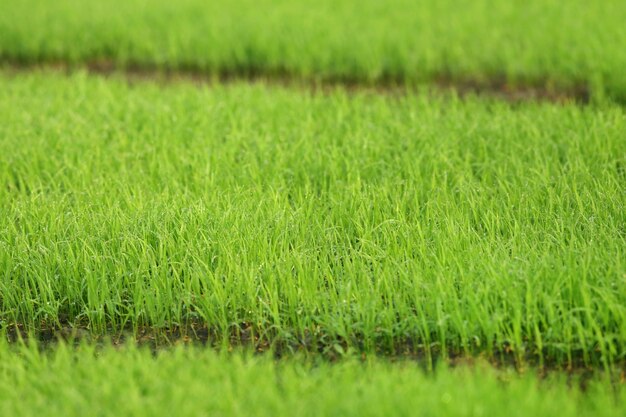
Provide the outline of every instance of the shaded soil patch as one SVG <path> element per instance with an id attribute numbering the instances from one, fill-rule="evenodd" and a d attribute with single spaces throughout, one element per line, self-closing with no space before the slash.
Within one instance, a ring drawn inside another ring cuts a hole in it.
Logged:
<path id="1" fill-rule="evenodd" d="M 59 327 L 45 327 L 34 332 L 26 330 L 24 326 L 14 325 L 5 327 L 4 332 L 9 343 L 34 340 L 44 349 L 53 348 L 57 343 L 62 342 L 78 345 L 84 342 L 103 346 L 109 344 L 116 346 L 132 343 L 148 348 L 154 352 L 178 345 L 201 346 L 231 351 L 243 349 L 261 353 L 270 353 L 277 359 L 294 355 L 312 356 L 333 362 L 347 356 L 356 356 L 365 359 L 369 356 L 384 357 L 391 361 L 415 361 L 426 370 L 431 370 L 442 364 L 449 366 L 464 366 L 479 363 L 488 363 L 497 368 L 514 368 L 521 372 L 530 368 L 539 371 L 539 375 L 547 375 L 554 372 L 564 372 L 574 377 L 588 378 L 598 371 L 610 371 L 619 380 L 626 382 L 626 359 L 608 364 L 603 362 L 599 353 L 585 356 L 583 351 L 572 353 L 569 358 L 555 356 L 547 352 L 517 352 L 508 344 L 495 345 L 488 349 L 468 349 L 442 348 L 435 342 L 427 346 L 419 339 L 408 337 L 391 342 L 385 338 L 366 345 L 364 336 L 355 334 L 348 339 L 307 330 L 304 334 L 290 337 L 256 329 L 247 322 L 231 327 L 227 337 L 221 329 L 212 329 L 201 323 L 166 328 L 143 327 L 120 330 L 109 329 L 104 333 L 93 332 L 89 328 L 65 324 Z"/>
<path id="2" fill-rule="evenodd" d="M 354 93 L 360 92 L 384 95 L 402 95 L 422 89 L 464 97 L 471 96 L 482 96 L 514 103 L 529 101 L 542 101 L 562 104 L 566 103 L 589 104 L 592 100 L 592 93 L 590 88 L 582 82 L 570 87 L 554 86 L 548 79 L 511 82 L 503 76 L 494 76 L 477 79 L 471 77 L 461 78 L 448 74 L 442 74 L 432 79 L 421 82 L 411 82 L 388 75 L 383 75 L 373 80 L 367 80 L 342 76 L 330 76 L 320 77 L 295 75 L 285 70 L 273 70 L 249 68 L 237 68 L 226 70 L 203 70 L 192 67 L 169 68 L 138 64 L 130 64 L 120 65 L 110 60 L 96 60 L 85 63 L 75 64 L 62 61 L 27 62 L 4 59 L 0 58 L 0 68 L 9 74 L 22 72 L 51 70 L 68 74 L 81 71 L 102 76 L 119 76 L 125 78 L 130 84 L 147 81 L 165 84 L 184 82 L 201 85 L 224 84 L 243 82 L 256 83 L 308 90 L 317 93 L 327 93 L 339 89 Z"/>

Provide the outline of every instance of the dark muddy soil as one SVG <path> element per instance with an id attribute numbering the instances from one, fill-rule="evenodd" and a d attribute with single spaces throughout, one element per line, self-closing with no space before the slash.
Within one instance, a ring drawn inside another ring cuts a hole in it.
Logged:
<path id="1" fill-rule="evenodd" d="M 152 82 L 167 84 L 182 82 L 206 85 L 218 83 L 223 84 L 243 82 L 256 83 L 309 90 L 316 93 L 325 93 L 340 89 L 355 93 L 359 92 L 386 95 L 401 95 L 420 90 L 425 90 L 435 93 L 453 94 L 460 97 L 473 96 L 483 96 L 513 103 L 529 101 L 543 101 L 557 103 L 567 103 L 588 104 L 591 100 L 591 90 L 583 83 L 568 88 L 552 86 L 549 80 L 536 80 L 512 83 L 502 76 L 496 76 L 485 79 L 460 78 L 443 74 L 427 82 L 419 83 L 408 83 L 389 76 L 382 76 L 373 81 L 346 77 L 327 77 L 319 78 L 298 76 L 285 71 L 270 71 L 258 69 L 247 69 L 224 71 L 203 71 L 196 68 L 161 68 L 153 66 L 134 64 L 119 65 L 112 61 L 100 60 L 79 64 L 72 64 L 61 61 L 50 61 L 37 63 L 27 62 L 17 62 L 0 59 L 0 68 L 9 74 L 39 71 L 54 71 L 69 74 L 82 71 L 103 76 L 113 76 L 125 78 L 129 83 Z"/>

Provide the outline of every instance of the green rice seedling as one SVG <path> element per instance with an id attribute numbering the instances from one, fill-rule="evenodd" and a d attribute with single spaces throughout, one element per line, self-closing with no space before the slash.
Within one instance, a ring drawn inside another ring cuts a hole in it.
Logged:
<path id="1" fill-rule="evenodd" d="M 166 69 L 233 77 L 302 78 L 315 81 L 330 80 L 355 83 L 400 84 L 438 83 L 508 90 L 522 86 L 539 88 L 548 95 L 561 90 L 580 96 L 605 96 L 624 102 L 626 98 L 626 47 L 626 5 L 621 0 L 559 2 L 551 0 L 477 0 L 461 3 L 448 0 L 411 1 L 341 0 L 237 0 L 226 2 L 195 0 L 166 1 L 124 0 L 97 1 L 93 0 L 4 0 L 0 17 L 0 60 L 18 65 L 44 63 L 86 64 L 94 68 Z"/>
<path id="2" fill-rule="evenodd" d="M 429 355 L 483 354 L 491 358 L 512 357 L 520 363 L 531 357 L 565 366 L 579 363 L 610 365 L 623 360 L 626 335 L 625 196 L 626 123 L 622 107 L 607 104 L 585 107 L 544 103 L 511 104 L 469 97 L 463 100 L 427 94 L 389 96 L 333 90 L 323 94 L 260 84 L 203 87 L 182 83 L 165 86 L 74 74 L 36 73 L 0 76 L 0 321 L 32 330 L 77 326 L 97 334 L 203 325 L 226 344 L 249 341 L 299 349 L 401 353 L 407 351 Z"/>
<path id="3" fill-rule="evenodd" d="M 202 415 L 255 416 L 329 416 L 380 416 L 384 415 L 413 416 L 480 416 L 499 415 L 522 416 L 623 416 L 626 395 L 623 383 L 612 384 L 609 378 L 599 375 L 584 379 L 584 393 L 580 377 L 551 374 L 540 379 L 535 373 L 519 374 L 507 369 L 495 369 L 480 363 L 452 368 L 441 367 L 433 372 L 426 372 L 413 362 L 403 361 L 393 363 L 378 359 L 359 360 L 348 358 L 334 364 L 296 357 L 276 361 L 267 355 L 252 356 L 248 351 L 226 354 L 205 349 L 179 347 L 153 352 L 131 346 L 94 348 L 93 344 L 72 348 L 63 344 L 51 351 L 42 351 L 36 346 L 2 344 L 0 350 L 0 411 L 5 415 L 35 416 L 46 415 L 81 416 L 88 414 L 107 416 L 194 416 Z"/>

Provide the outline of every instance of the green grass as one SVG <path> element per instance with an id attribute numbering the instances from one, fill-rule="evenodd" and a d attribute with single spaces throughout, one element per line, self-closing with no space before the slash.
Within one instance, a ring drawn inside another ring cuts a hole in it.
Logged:
<path id="1" fill-rule="evenodd" d="M 623 416 L 626 399 L 625 384 L 612 385 L 607 377 L 599 376 L 585 382 L 585 392 L 579 388 L 579 379 L 553 374 L 542 380 L 532 373 L 521 375 L 505 370 L 498 371 L 480 364 L 474 367 L 440 368 L 434 373 L 426 373 L 413 362 L 392 363 L 369 359 L 363 362 L 351 359 L 334 364 L 298 359 L 277 362 L 267 357 L 239 353 L 223 354 L 204 349 L 180 348 L 161 350 L 157 354 L 132 347 L 95 349 L 86 345 L 76 349 L 61 345 L 53 351 L 40 352 L 37 348 L 1 344 L 0 353 L 0 414 L 8 416 L 31 416 L 54 415 L 69 417 L 89 415 L 108 416 L 368 416 L 542 416 Z"/>
<path id="2" fill-rule="evenodd" d="M 466 353 L 512 351 L 518 361 L 529 355 L 565 365 L 579 361 L 608 364 L 624 360 L 626 335 L 626 122 L 622 108 L 529 103 L 512 106 L 501 102 L 428 95 L 380 96 L 333 91 L 323 95 L 291 89 L 243 84 L 199 88 L 185 83 L 160 87 L 147 83 L 130 86 L 122 80 L 76 75 L 68 77 L 51 74 L 0 76 L 0 321 L 5 325 L 20 323 L 33 330 L 70 323 L 99 334 L 144 326 L 163 328 L 199 322 L 227 341 L 235 329 L 250 326 L 263 341 L 294 344 L 313 351 L 321 346 L 365 351 Z"/>
<path id="3" fill-rule="evenodd" d="M 591 89 L 594 95 L 606 95 L 626 103 L 626 24 L 626 3 L 620 0 L 582 1 L 531 0 L 499 1 L 478 0 L 466 2 L 435 0 L 417 2 L 406 0 L 387 1 L 319 0 L 314 1 L 238 0 L 226 2 L 195 0 L 165 1 L 127 0 L 95 1 L 73 0 L 3 0 L 0 16 L 0 60 L 17 63 L 106 61 L 117 65 L 192 70 L 216 74 L 224 73 L 243 76 L 255 74 L 370 82 L 388 81 L 413 84 L 443 79 L 487 85 L 493 84 L 534 85 L 549 89 Z"/>
<path id="4" fill-rule="evenodd" d="M 2 0 L 0 6 L 0 415 L 125 416 L 352 415 L 485 416 L 622 416 L 626 407 L 626 50 L 626 3 L 618 0 L 561 2 L 554 0 L 409 1 L 163 0 Z M 492 92 L 511 101 L 428 91 L 425 85 L 451 87 L 463 95 L 471 91 Z M 532 96 L 562 103 L 518 101 Z"/>

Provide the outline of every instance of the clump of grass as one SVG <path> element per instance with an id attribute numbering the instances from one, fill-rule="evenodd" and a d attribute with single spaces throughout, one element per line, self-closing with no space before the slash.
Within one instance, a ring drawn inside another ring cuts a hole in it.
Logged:
<path id="1" fill-rule="evenodd" d="M 564 375 L 551 375 L 541 380 L 532 373 L 520 375 L 507 370 L 495 370 L 481 364 L 474 367 L 439 368 L 434 372 L 424 372 L 415 363 L 349 359 L 333 364 L 297 358 L 275 361 L 267 355 L 255 356 L 245 352 L 226 354 L 211 350 L 179 347 L 155 353 L 128 345 L 121 348 L 82 345 L 76 349 L 61 345 L 52 351 L 41 351 L 35 346 L 10 346 L 0 343 L 0 411 L 5 415 L 35 416 L 44 415 L 82 416 L 86 414 L 105 416 L 195 416 L 199 415 L 258 416 L 322 416 L 333 415 L 356 416 L 408 415 L 415 416 L 485 416 L 496 415 L 519 416 L 622 416 L 626 394 L 623 384 L 611 385 L 610 379 L 599 376 L 585 383 L 585 393 L 574 377 L 570 382 Z"/>
<path id="2" fill-rule="evenodd" d="M 622 109 L 610 106 L 590 107 L 531 103 L 514 106 L 476 99 L 437 98 L 427 95 L 384 97 L 338 91 L 324 95 L 258 85 L 200 88 L 183 84 L 164 88 L 79 75 L 32 74 L 0 79 L 0 319 L 5 325 L 19 323 L 34 331 L 44 326 L 81 325 L 96 333 L 148 326 L 165 328 L 199 322 L 226 339 L 239 327 L 251 328 L 262 341 L 291 341 L 309 349 L 332 344 L 365 351 L 393 350 L 402 345 L 426 351 L 495 354 L 509 350 L 519 359 L 529 355 L 567 365 L 579 360 L 608 365 L 623 358 L 626 337 L 625 196 L 626 123 Z"/>
<path id="3" fill-rule="evenodd" d="M 156 1 L 134 0 L 87 1 L 83 0 L 4 0 L 0 17 L 0 60 L 24 64 L 65 61 L 73 64 L 86 63 L 116 67 L 153 68 L 196 71 L 218 75 L 253 76 L 257 75 L 370 83 L 415 83 L 439 81 L 511 87 L 522 84 L 551 90 L 590 91 L 596 96 L 604 94 L 626 103 L 626 47 L 626 7 L 621 0 L 594 2 L 578 0 L 568 2 L 567 7 L 551 0 L 476 0 L 463 4 L 461 12 L 457 1 L 437 0 L 415 2 L 410 0 L 377 1 L 329 0 L 306 1 L 280 0 L 238 0 L 226 2 L 207 2 L 203 0 Z"/>

